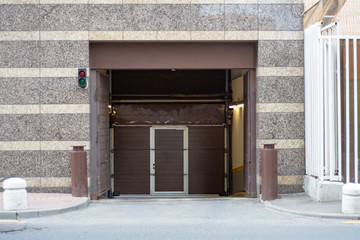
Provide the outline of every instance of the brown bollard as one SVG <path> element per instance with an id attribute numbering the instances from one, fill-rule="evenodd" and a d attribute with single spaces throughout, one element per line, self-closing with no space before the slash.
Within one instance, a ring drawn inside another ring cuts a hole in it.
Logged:
<path id="1" fill-rule="evenodd" d="M 75 197 L 87 197 L 88 195 L 87 171 L 87 166 L 86 153 L 84 150 L 84 146 L 73 146 L 73 149 L 70 154 L 71 160 L 71 168 L 72 190 L 72 196 Z"/>
<path id="2" fill-rule="evenodd" d="M 262 179 L 261 184 L 262 200 L 265 201 L 273 200 L 277 198 L 278 197 L 278 193 L 277 168 L 277 150 L 273 148 L 275 144 L 264 144 L 264 148 L 261 153 L 262 164 L 261 165 Z"/>

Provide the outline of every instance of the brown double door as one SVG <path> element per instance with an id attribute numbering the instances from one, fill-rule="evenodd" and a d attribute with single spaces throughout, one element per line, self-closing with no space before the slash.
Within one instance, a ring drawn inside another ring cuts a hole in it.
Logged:
<path id="1" fill-rule="evenodd" d="M 114 153 L 114 190 L 124 194 L 216 194 L 224 191 L 224 127 L 220 126 L 216 127 L 150 127 L 125 126 L 123 127 L 116 127 L 114 131 L 115 136 Z"/>

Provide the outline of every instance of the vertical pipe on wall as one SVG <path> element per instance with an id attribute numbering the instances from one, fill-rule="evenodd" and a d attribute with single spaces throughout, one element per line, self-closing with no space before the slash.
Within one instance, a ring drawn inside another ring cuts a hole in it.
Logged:
<path id="1" fill-rule="evenodd" d="M 345 99 L 346 109 L 346 158 L 346 183 L 350 183 L 350 112 L 349 93 L 350 95 L 349 88 L 349 39 L 346 39 L 346 49 L 345 47 L 346 55 L 345 63 L 346 65 L 346 72 L 345 91 L 346 91 L 345 95 L 346 101 Z"/>
<path id="2" fill-rule="evenodd" d="M 357 42 L 355 38 L 353 40 L 353 52 L 354 72 L 353 80 L 354 88 L 354 162 L 355 167 L 354 169 L 355 183 L 358 183 L 358 106 L 357 95 L 358 97 L 357 90 Z"/>

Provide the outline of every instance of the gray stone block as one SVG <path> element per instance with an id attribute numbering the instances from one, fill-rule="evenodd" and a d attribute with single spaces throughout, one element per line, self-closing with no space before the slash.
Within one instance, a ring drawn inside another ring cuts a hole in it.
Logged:
<path id="1" fill-rule="evenodd" d="M 86 104 L 90 103 L 89 89 L 83 89 L 78 86 L 77 82 L 77 78 L 40 78 L 40 103 L 43 104 Z"/>
<path id="2" fill-rule="evenodd" d="M 83 67 L 89 67 L 89 41 L 40 41 L 40 67 L 47 68 L 60 68 Z"/>
<path id="3" fill-rule="evenodd" d="M 192 30 L 195 31 L 224 31 L 225 27 L 225 7 L 224 5 L 216 4 L 195 4 L 191 6 L 192 22 Z"/>
<path id="4" fill-rule="evenodd" d="M 39 41 L 0 41 L 0 68 L 35 68 L 39 67 Z"/>
<path id="5" fill-rule="evenodd" d="M 228 31 L 232 31 L 249 30 L 254 31 L 258 30 L 258 24 L 257 5 L 246 4 L 242 5 L 230 4 L 229 5 L 225 5 L 225 30 Z"/>
<path id="6" fill-rule="evenodd" d="M 128 4 L 123 6 L 124 28 L 123 30 L 132 31 L 155 31 L 157 28 L 157 22 L 158 17 L 154 14 L 156 9 L 156 5 L 154 4 Z"/>
<path id="7" fill-rule="evenodd" d="M 278 185 L 278 193 L 281 194 L 298 193 L 304 192 L 303 185 Z"/>
<path id="8" fill-rule="evenodd" d="M 6 5 L 1 5 L 0 10 L 0 31 L 38 31 L 40 27 L 39 14 L 39 5 L 33 4 L 26 5 L 24 4 L 4 4 Z"/>
<path id="9" fill-rule="evenodd" d="M 86 141 L 90 140 L 89 132 L 90 116 L 89 114 L 43 114 L 41 117 L 42 122 L 41 123 L 42 126 L 41 131 L 41 139 L 44 141 Z"/>
<path id="10" fill-rule="evenodd" d="M 42 167 L 41 172 L 42 170 L 42 176 L 45 177 L 71 177 L 70 160 L 70 151 L 42 151 L 41 153 Z"/>
<path id="11" fill-rule="evenodd" d="M 257 102 L 260 103 L 304 103 L 304 77 L 257 77 Z"/>
<path id="12" fill-rule="evenodd" d="M 41 30 L 46 31 L 84 31 L 88 30 L 88 23 L 89 25 L 88 16 L 88 6 L 83 4 L 70 4 L 72 5 L 62 4 L 58 5 L 52 4 L 40 4 L 40 10 Z"/>
<path id="13" fill-rule="evenodd" d="M 164 5 L 160 4 L 156 6 L 156 11 L 155 13 L 158 19 L 157 20 L 157 30 L 162 31 L 190 31 L 191 29 L 191 9 L 190 5 L 182 4 L 175 4 L 167 5 L 169 4 Z"/>
<path id="14" fill-rule="evenodd" d="M 303 57 L 304 42 L 301 40 L 288 40 L 284 41 L 258 41 L 258 66 L 261 67 L 304 67 L 304 55 Z"/>
<path id="15" fill-rule="evenodd" d="M 0 141 L 40 141 L 40 129 L 41 123 L 39 115 L 30 115 L 24 114 L 26 115 L 0 115 Z"/>
<path id="16" fill-rule="evenodd" d="M 97 4 L 93 5 L 89 5 L 89 30 L 97 31 L 104 30 L 110 30 L 114 31 L 119 30 L 123 30 L 125 27 L 125 19 L 123 11 L 123 5 L 117 4 L 112 5 L 110 4 L 103 5 L 101 4 Z"/>
<path id="17" fill-rule="evenodd" d="M 303 18 L 301 15 L 303 12 L 303 4 L 294 4 L 290 5 L 280 4 L 265 4 L 263 5 L 259 5 L 259 30 L 266 31 L 289 31 L 294 30 L 299 31 L 303 30 Z"/>
<path id="18" fill-rule="evenodd" d="M 39 87 L 39 78 L 0 78 L 0 105 L 24 104 L 37 104 L 40 102 Z"/>
<path id="19" fill-rule="evenodd" d="M 304 113 L 257 113 L 257 138 L 262 139 L 304 139 Z"/>
<path id="20" fill-rule="evenodd" d="M 40 151 L 0 151 L 1 161 L 0 176 L 6 177 L 14 175 L 20 177 L 41 177 L 41 164 Z"/>

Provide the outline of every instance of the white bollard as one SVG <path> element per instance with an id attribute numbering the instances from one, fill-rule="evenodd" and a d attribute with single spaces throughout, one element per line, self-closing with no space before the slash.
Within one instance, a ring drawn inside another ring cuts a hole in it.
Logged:
<path id="1" fill-rule="evenodd" d="M 27 193 L 26 189 L 27 185 L 25 180 L 21 178 L 10 178 L 6 180 L 5 180 L 3 185 L 4 191 L 3 198 L 4 196 L 4 210 L 22 210 L 27 209 Z"/>
<path id="2" fill-rule="evenodd" d="M 360 184 L 349 183 L 343 185 L 342 194 L 342 212 L 346 214 L 360 214 Z"/>

